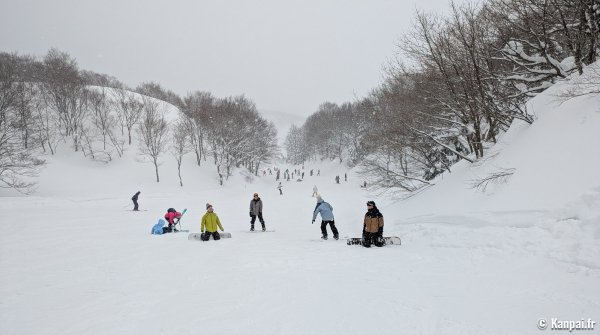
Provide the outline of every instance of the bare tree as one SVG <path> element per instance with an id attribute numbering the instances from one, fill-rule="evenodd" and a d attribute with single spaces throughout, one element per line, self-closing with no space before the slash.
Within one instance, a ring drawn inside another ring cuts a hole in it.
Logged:
<path id="1" fill-rule="evenodd" d="M 144 97 L 144 111 L 138 129 L 138 133 L 140 137 L 140 154 L 153 162 L 156 174 L 156 181 L 160 182 L 158 168 L 160 155 L 165 152 L 167 144 L 167 138 L 168 126 L 166 121 L 164 108 L 155 100 L 150 98 Z"/>
<path id="2" fill-rule="evenodd" d="M 112 91 L 114 95 L 114 99 L 119 111 L 119 116 L 123 126 L 127 127 L 128 137 L 128 142 L 130 146 L 132 142 L 131 133 L 133 128 L 137 123 L 142 115 L 144 107 L 143 102 L 139 101 L 135 93 L 128 91 L 124 89 L 116 89 Z"/>
<path id="3" fill-rule="evenodd" d="M 89 93 L 89 103 L 92 113 L 92 122 L 101 134 L 103 141 L 103 150 L 106 150 L 107 139 L 116 123 L 115 118 L 111 115 L 110 108 L 110 102 L 108 101 L 105 89 L 101 87 Z"/>
<path id="4" fill-rule="evenodd" d="M 184 155 L 190 152 L 189 146 L 187 144 L 187 135 L 185 131 L 184 132 L 186 119 L 182 116 L 176 124 L 172 131 L 173 135 L 173 139 L 171 147 L 171 152 L 175 159 L 177 163 L 178 175 L 181 187 L 183 185 L 181 173 L 182 160 Z"/>
<path id="5" fill-rule="evenodd" d="M 33 191 L 35 184 L 31 178 L 36 176 L 44 162 L 34 156 L 33 146 L 29 145 L 28 141 L 34 120 L 32 114 L 34 94 L 31 84 L 25 83 L 22 76 L 21 61 L 17 55 L 0 53 L 0 188 L 11 188 L 24 193 L 29 193 Z"/>
<path id="6" fill-rule="evenodd" d="M 51 49 L 45 57 L 43 62 L 45 71 L 43 78 L 43 85 L 47 106 L 52 110 L 57 113 L 60 124 L 65 136 L 71 136 L 76 134 L 79 126 L 81 125 L 87 111 L 87 90 L 80 76 L 76 61 L 70 57 L 67 53 L 61 52 L 55 49 Z M 76 152 L 78 148 L 77 137 L 74 135 L 74 145 Z"/>

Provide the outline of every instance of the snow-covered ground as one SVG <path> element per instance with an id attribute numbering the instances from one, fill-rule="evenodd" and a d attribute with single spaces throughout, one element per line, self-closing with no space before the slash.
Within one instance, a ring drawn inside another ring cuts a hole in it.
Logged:
<path id="1" fill-rule="evenodd" d="M 124 158 L 108 164 L 92 162 L 66 149 L 50 159 L 40 178 L 40 186 L 35 197 L 7 196 L 0 198 L 3 228 L 0 238 L 0 334 L 491 334 L 538 334 L 537 319 L 577 320 L 590 318 L 600 323 L 600 122 L 600 97 L 585 96 L 557 105 L 552 94 L 556 87 L 531 102 L 538 119 L 532 126 L 516 122 L 489 153 L 488 159 L 473 166 L 461 162 L 425 191 L 403 202 L 377 198 L 358 186 L 363 180 L 337 163 L 306 163 L 304 182 L 284 181 L 283 197 L 278 193 L 273 175 L 254 177 L 239 171 L 220 187 L 210 160 L 197 167 L 190 155 L 183 168 L 184 188 L 178 186 L 174 161 L 168 155 L 160 169 L 162 183 L 155 183 L 153 165 L 138 163 L 132 148 Z M 385 234 L 401 236 L 403 245 L 369 249 L 346 245 L 344 240 L 321 240 L 319 225 L 310 223 L 315 201 L 310 195 L 315 184 L 326 201 L 332 203 L 341 237 L 360 236 L 366 200 L 375 200 L 386 219 Z M 207 201 L 212 203 L 231 239 L 206 242 L 188 241 L 186 234 L 149 235 L 152 225 L 171 207 L 189 209 L 182 220 L 183 228 L 198 232 Z M 253 191 L 262 197 L 267 227 L 276 231 L 249 233 L 248 207 Z M 513 175 L 504 183 L 491 185 L 483 192 L 469 188 L 472 181 L 501 169 L 515 169 Z M 146 211 L 132 212 L 129 198 L 140 189 L 140 206 Z M 309 169 L 321 169 L 321 176 L 309 177 Z M 333 183 L 336 175 L 343 177 L 340 185 Z M 346 171 L 350 181 L 342 181 Z"/>

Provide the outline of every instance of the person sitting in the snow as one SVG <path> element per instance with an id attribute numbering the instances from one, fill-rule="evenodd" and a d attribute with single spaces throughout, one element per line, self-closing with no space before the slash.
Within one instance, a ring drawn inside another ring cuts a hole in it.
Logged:
<path id="1" fill-rule="evenodd" d="M 182 215 L 179 211 L 178 213 L 174 208 L 169 208 L 164 216 L 165 220 L 167 220 L 168 224 L 168 227 L 165 227 L 164 230 L 166 232 L 171 232 L 176 231 L 175 226 L 178 221 L 176 222 L 175 223 L 175 219 L 180 219 Z"/>
<path id="2" fill-rule="evenodd" d="M 322 221 L 321 223 L 322 239 L 327 240 L 327 224 L 329 224 L 333 233 L 334 239 L 338 240 L 339 234 L 334 221 L 333 209 L 331 205 L 322 199 L 321 195 L 316 194 L 317 202 L 313 215 L 312 223 L 314 224 L 317 215 L 320 213 Z"/>
<path id="3" fill-rule="evenodd" d="M 221 231 L 225 231 L 224 230 L 217 215 L 213 210 L 213 206 L 209 203 L 207 203 L 206 206 L 207 211 L 202 218 L 201 223 L 201 230 L 202 234 L 201 239 L 207 242 L 212 234 L 213 240 L 220 240 L 220 235 L 217 231 L 218 227 Z"/>
<path id="4" fill-rule="evenodd" d="M 378 247 L 383 246 L 383 236 L 384 219 L 382 213 L 378 209 L 374 201 L 368 201 L 367 206 L 368 210 L 364 217 L 363 234 L 363 247 L 370 247 L 373 243 Z"/>
<path id="5" fill-rule="evenodd" d="M 250 231 L 254 231 L 254 226 L 257 216 L 262 226 L 262 230 L 265 231 L 266 229 L 264 220 L 262 214 L 263 205 L 262 201 L 259 196 L 258 193 L 254 193 L 253 198 L 250 202 L 250 208 L 249 212 L 251 219 L 251 226 Z"/>

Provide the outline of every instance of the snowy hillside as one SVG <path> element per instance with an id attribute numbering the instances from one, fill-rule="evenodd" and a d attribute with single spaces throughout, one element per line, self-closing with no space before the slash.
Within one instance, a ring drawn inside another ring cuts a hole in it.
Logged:
<path id="1" fill-rule="evenodd" d="M 567 320 L 597 319 L 600 314 L 600 154 L 600 96 L 582 96 L 557 105 L 555 94 L 570 83 L 561 83 L 529 102 L 538 119 L 532 126 L 516 122 L 484 160 L 473 165 L 459 163 L 426 190 L 403 202 L 377 198 L 358 186 L 362 181 L 355 173 L 334 162 L 312 162 L 304 165 L 305 181 L 283 181 L 283 196 L 279 195 L 274 175 L 254 176 L 239 170 L 221 187 L 210 159 L 198 167 L 190 154 L 182 169 L 184 187 L 179 187 L 175 160 L 165 154 L 160 170 L 161 182 L 155 183 L 153 165 L 136 161 L 136 148 L 129 148 L 124 157 L 108 164 L 94 162 L 68 150 L 61 150 L 41 173 L 37 195 L 0 198 L 5 228 L 0 237 L 0 334 L 388 334 L 536 334 L 539 318 Z M 368 249 L 358 246 L 347 246 L 344 240 L 320 240 L 319 220 L 311 225 L 315 199 L 311 197 L 313 185 L 332 206 L 341 238 L 360 236 L 366 200 L 374 200 L 385 217 L 385 235 L 401 236 L 403 245 Z M 188 241 L 186 234 L 149 235 L 151 227 L 171 207 L 189 209 L 182 220 L 183 228 L 198 233 L 206 202 L 212 203 L 231 239 L 206 242 Z M 248 207 L 253 191 L 261 195 L 268 232 L 249 233 Z M 484 192 L 470 188 L 474 181 L 497 171 L 509 171 L 502 183 L 490 183 Z M 131 212 L 131 196 L 140 189 L 141 212 Z M 320 170 L 320 176 L 309 176 L 309 169 Z M 279 163 L 280 169 L 303 169 Z M 334 184 L 335 175 L 341 176 L 341 184 Z"/>

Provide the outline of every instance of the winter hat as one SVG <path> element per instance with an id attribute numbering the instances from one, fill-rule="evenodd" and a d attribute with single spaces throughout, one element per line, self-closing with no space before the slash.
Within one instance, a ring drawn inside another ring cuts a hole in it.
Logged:
<path id="1" fill-rule="evenodd" d="M 253 195 L 254 196 L 258 196 L 258 193 L 255 192 Z"/>
<path id="2" fill-rule="evenodd" d="M 376 205 L 374 201 L 369 201 L 368 200 L 367 205 L 373 205 L 371 206 L 376 207 Z"/>
<path id="3" fill-rule="evenodd" d="M 213 206 L 209 203 L 206 203 L 206 209 L 210 208 L 211 207 Z"/>

